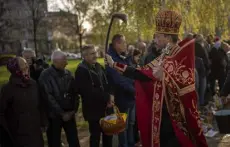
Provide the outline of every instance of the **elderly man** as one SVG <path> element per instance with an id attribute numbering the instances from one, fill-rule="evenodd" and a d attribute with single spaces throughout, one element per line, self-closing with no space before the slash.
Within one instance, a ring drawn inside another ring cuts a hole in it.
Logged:
<path id="1" fill-rule="evenodd" d="M 39 83 L 42 89 L 44 98 L 47 100 L 47 109 L 49 120 L 49 126 L 47 132 L 48 141 L 49 147 L 60 147 L 61 132 L 62 128 L 64 128 L 69 146 L 70 147 L 80 147 L 79 143 L 78 136 L 75 119 L 75 114 L 78 108 L 79 100 L 74 83 L 74 79 L 70 72 L 64 68 L 68 65 L 66 56 L 63 52 L 59 51 L 54 51 L 51 57 L 52 62 L 52 66 L 42 72 L 39 79 Z"/>
<path id="2" fill-rule="evenodd" d="M 75 73 L 75 79 L 79 92 L 81 96 L 82 100 L 83 115 L 86 121 L 88 121 L 89 126 L 90 138 L 90 147 L 99 147 L 100 145 L 100 137 L 102 133 L 103 139 L 103 147 L 112 147 L 112 136 L 108 136 L 104 134 L 100 126 L 100 119 L 105 116 L 106 108 L 106 107 L 111 106 L 111 102 L 113 101 L 113 97 L 110 93 L 110 89 L 104 68 L 97 62 L 97 53 L 95 47 L 92 45 L 87 45 L 82 48 L 82 55 L 84 59 L 82 63 L 80 63 Z"/>
<path id="3" fill-rule="evenodd" d="M 33 80 L 38 81 L 38 79 L 40 75 L 43 70 L 49 67 L 49 65 L 42 59 L 36 59 L 36 55 L 34 51 L 35 50 L 27 49 L 23 51 L 22 54 L 23 58 L 26 59 L 26 60 L 30 67 L 30 75 Z"/>
<path id="4" fill-rule="evenodd" d="M 142 68 L 136 69 L 113 60 L 111 56 L 106 55 L 106 60 L 108 65 L 120 72 L 125 76 L 136 79 L 135 83 L 136 95 L 136 102 L 138 125 L 140 130 L 143 147 L 207 147 L 207 143 L 202 131 L 201 124 L 197 107 L 197 95 L 195 91 L 194 66 L 194 40 L 186 39 L 177 44 L 179 29 L 182 21 L 182 17 L 178 12 L 167 10 L 160 10 L 156 17 L 156 32 L 155 39 L 157 48 L 162 50 L 162 54 L 150 63 Z"/>
<path id="5" fill-rule="evenodd" d="M 33 60 L 35 57 L 36 59 L 36 55 L 34 51 L 34 50 L 29 49 L 25 49 L 24 51 L 23 49 L 22 56 L 25 60 L 26 58 L 27 63 L 30 65 L 34 64 L 33 63 L 32 59 Z"/>

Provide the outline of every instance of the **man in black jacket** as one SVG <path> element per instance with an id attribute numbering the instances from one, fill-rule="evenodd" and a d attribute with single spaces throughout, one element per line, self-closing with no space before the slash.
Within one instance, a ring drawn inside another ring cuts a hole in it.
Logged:
<path id="1" fill-rule="evenodd" d="M 221 90 L 224 84 L 227 73 L 228 56 L 227 55 L 223 48 L 221 46 L 221 41 L 217 41 L 214 45 L 214 46 L 211 50 L 210 54 L 209 55 L 211 62 L 211 72 L 210 76 L 211 84 L 211 88 L 213 92 L 213 95 L 215 92 L 215 81 L 218 80 L 219 84 L 219 86 L 220 90 Z"/>
<path id="2" fill-rule="evenodd" d="M 100 143 L 100 137 L 102 132 L 103 136 L 103 147 L 112 147 L 112 137 L 108 136 L 103 133 L 99 123 L 100 119 L 105 116 L 106 108 L 106 107 L 110 107 L 113 105 L 111 105 L 113 101 L 113 97 L 114 96 L 110 95 L 110 90 L 105 72 L 103 67 L 98 63 L 97 62 L 97 53 L 93 45 L 87 45 L 89 46 L 84 46 L 82 51 L 82 55 L 84 59 L 82 63 L 80 63 L 75 73 L 75 79 L 77 87 L 82 99 L 82 103 L 83 113 L 85 120 L 88 121 L 89 126 L 90 138 L 90 147 L 99 147 Z"/>
<path id="3" fill-rule="evenodd" d="M 205 67 L 205 71 L 208 72 L 204 74 L 208 75 L 210 68 L 210 63 L 208 54 L 207 49 L 205 49 L 201 42 L 201 41 L 196 39 L 195 46 L 195 56 L 201 58 L 203 61 Z"/>
<path id="4" fill-rule="evenodd" d="M 47 101 L 47 110 L 49 118 L 49 126 L 47 131 L 48 143 L 49 147 L 60 147 L 61 132 L 62 128 L 64 128 L 69 146 L 70 147 L 80 147 L 79 143 L 78 136 L 75 119 L 75 115 L 73 115 L 77 112 L 79 101 L 75 86 L 74 79 L 70 72 L 65 69 L 67 62 L 66 56 L 63 52 L 59 51 L 54 51 L 51 58 L 52 60 L 52 66 L 46 70 L 43 71 L 39 79 L 39 83 L 42 89 L 44 97 Z"/>

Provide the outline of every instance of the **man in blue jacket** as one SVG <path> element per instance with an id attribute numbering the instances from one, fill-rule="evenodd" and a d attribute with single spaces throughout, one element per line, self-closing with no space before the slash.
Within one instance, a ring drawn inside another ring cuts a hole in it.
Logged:
<path id="1" fill-rule="evenodd" d="M 115 103 L 118 107 L 121 113 L 126 113 L 128 114 L 127 125 L 126 130 L 123 132 L 119 134 L 119 147 L 134 147 L 133 128 L 133 126 L 135 122 L 135 96 L 134 81 L 130 79 L 123 76 L 115 70 L 109 67 L 106 67 L 106 69 L 108 76 L 109 83 L 111 84 L 114 90 Z M 115 34 L 113 38 L 108 53 L 113 59 L 116 62 L 122 63 L 127 65 L 131 65 L 131 58 L 126 56 L 125 53 L 127 49 L 127 46 L 126 41 L 124 36 L 119 34 Z"/>

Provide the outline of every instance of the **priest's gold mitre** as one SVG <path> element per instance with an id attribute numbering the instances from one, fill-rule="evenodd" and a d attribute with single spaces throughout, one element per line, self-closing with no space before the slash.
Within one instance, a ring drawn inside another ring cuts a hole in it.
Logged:
<path id="1" fill-rule="evenodd" d="M 180 25 L 181 27 L 182 18 L 181 14 L 178 13 L 174 11 L 168 10 L 161 10 L 157 13 L 156 18 L 156 33 L 171 34 L 177 34 L 179 33 Z"/>

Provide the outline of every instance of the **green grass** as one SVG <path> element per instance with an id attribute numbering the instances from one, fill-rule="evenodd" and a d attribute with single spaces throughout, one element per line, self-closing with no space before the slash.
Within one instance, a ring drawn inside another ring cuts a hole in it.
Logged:
<path id="1" fill-rule="evenodd" d="M 5 83 L 8 81 L 9 77 L 9 75 L 10 75 L 5 66 L 0 66 L 0 87 Z"/>
<path id="2" fill-rule="evenodd" d="M 5 66 L 0 66 L 0 87 L 8 81 L 10 74 L 7 70 Z M 68 62 L 67 69 L 71 71 L 74 76 L 74 73 L 78 65 L 81 61 L 82 60 L 69 60 Z M 98 62 L 102 64 L 103 64 L 103 59 L 101 58 L 102 59 L 98 59 Z"/>

